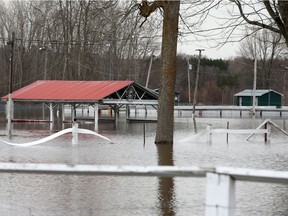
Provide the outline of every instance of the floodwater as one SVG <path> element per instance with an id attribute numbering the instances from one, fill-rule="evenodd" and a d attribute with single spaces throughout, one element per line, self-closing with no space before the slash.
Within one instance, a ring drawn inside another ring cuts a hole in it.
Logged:
<path id="1" fill-rule="evenodd" d="M 265 144 L 263 135 L 255 135 L 248 141 L 244 138 L 248 135 L 229 135 L 227 144 L 226 134 L 215 134 L 212 138 L 212 144 L 207 144 L 206 128 L 209 123 L 214 128 L 226 128 L 228 121 L 230 129 L 255 128 L 269 117 L 282 128 L 287 128 L 286 116 L 280 117 L 274 114 L 253 119 L 248 115 L 240 117 L 237 113 L 229 113 L 221 118 L 215 113 L 203 114 L 202 117 L 196 118 L 197 134 L 195 135 L 191 112 L 186 111 L 181 114 L 175 111 L 175 142 L 173 146 L 156 146 L 154 142 L 156 123 L 146 123 L 144 144 L 144 122 L 126 122 L 125 113 L 121 113 L 118 124 L 110 121 L 99 121 L 99 133 L 110 138 L 114 143 L 89 135 L 79 135 L 79 142 L 76 148 L 71 145 L 71 133 L 37 146 L 25 147 L 10 146 L 0 142 L 0 162 L 33 163 L 95 164 L 100 165 L 145 165 L 149 166 L 162 165 L 193 166 L 222 166 L 277 170 L 288 171 L 288 138 L 273 127 L 270 144 Z M 25 216 L 60 216 L 64 215 L 75 216 L 118 216 L 151 216 L 169 216 L 204 215 L 205 209 L 205 178 L 179 178 L 96 176 L 89 176 L 18 174 L 0 173 L 0 215 Z M 288 215 L 288 186 L 275 184 L 240 182 L 236 182 L 236 215 L 242 216 L 251 215 Z M 11 142 L 22 143 L 33 141 L 46 137 L 63 128 L 71 127 L 71 124 L 27 123 L 13 123 L 12 138 Z M 41 108 L 26 107 L 24 110 L 17 108 L 15 118 L 42 117 Z M 8 140 L 3 106 L 0 110 L 0 139 Z M 94 124 L 90 122 L 84 123 L 80 122 L 78 127 L 94 130 Z M 144 112 L 138 111 L 137 113 L 131 112 L 132 117 L 144 118 Z M 156 118 L 155 111 L 148 111 L 148 118 Z M 101 115 L 106 117 L 110 114 L 105 113 Z"/>

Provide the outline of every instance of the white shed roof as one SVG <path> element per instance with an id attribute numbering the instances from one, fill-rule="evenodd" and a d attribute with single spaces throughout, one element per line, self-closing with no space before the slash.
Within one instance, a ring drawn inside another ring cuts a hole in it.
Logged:
<path id="1" fill-rule="evenodd" d="M 282 94 L 278 92 L 271 89 L 257 89 L 255 93 L 255 96 L 259 96 L 258 97 L 263 95 L 269 92 L 275 92 L 275 93 L 280 95 L 283 96 Z M 235 96 L 253 96 L 253 90 L 251 89 L 247 89 L 245 90 L 244 90 L 234 95 Z"/>

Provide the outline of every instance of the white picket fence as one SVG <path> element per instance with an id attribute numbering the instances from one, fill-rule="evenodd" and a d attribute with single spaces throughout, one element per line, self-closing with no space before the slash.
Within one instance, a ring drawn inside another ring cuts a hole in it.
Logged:
<path id="1" fill-rule="evenodd" d="M 35 164 L 27 163 L 0 163 L 0 173 L 12 173 L 19 174 L 23 173 L 40 174 L 45 174 L 80 175 L 88 175 L 97 176 L 102 175 L 125 176 L 146 176 L 169 177 L 206 177 L 206 191 L 205 214 L 207 216 L 234 216 L 236 208 L 235 197 L 235 181 L 262 182 L 284 184 L 288 184 L 288 172 L 280 171 L 263 170 L 239 168 L 223 167 L 213 167 L 181 166 L 122 166 L 100 165 L 77 165 L 55 164 L 43 164 L 39 163 Z"/>

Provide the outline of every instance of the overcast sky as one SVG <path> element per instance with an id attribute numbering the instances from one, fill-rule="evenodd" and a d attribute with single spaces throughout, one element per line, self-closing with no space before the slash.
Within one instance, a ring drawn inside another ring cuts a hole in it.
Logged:
<path id="1" fill-rule="evenodd" d="M 195 50 L 198 49 L 204 49 L 206 50 L 202 52 L 202 55 L 212 59 L 219 59 L 219 58 L 227 60 L 233 58 L 237 56 L 238 44 L 239 43 L 228 43 L 223 46 L 220 48 L 214 48 L 209 46 L 209 44 L 202 42 L 204 43 L 196 43 L 182 42 L 184 43 L 179 42 L 178 45 L 178 53 L 181 53 L 189 55 L 198 55 L 199 52 Z"/>
<path id="2" fill-rule="evenodd" d="M 198 50 L 197 52 L 196 49 L 206 49 L 203 53 L 206 57 L 214 59 L 220 58 L 225 59 L 229 59 L 237 56 L 239 48 L 239 42 L 228 42 L 221 46 L 221 45 L 226 39 L 229 34 L 225 33 L 225 28 L 228 29 L 229 28 L 227 23 L 231 20 L 231 16 L 230 12 L 235 10 L 238 14 L 238 9 L 233 6 L 235 5 L 228 2 L 230 1 L 223 1 L 222 4 L 216 7 L 212 7 L 209 13 L 205 19 L 201 18 L 205 15 L 201 14 L 197 17 L 193 17 L 188 18 L 187 25 L 194 22 L 195 26 L 188 28 L 180 28 L 180 34 L 178 46 L 178 53 L 185 53 L 191 55 L 198 54 Z M 199 11 L 203 10 L 203 6 L 212 6 L 204 3 L 199 3 L 199 8 L 192 7 L 191 6 L 191 2 L 187 1 L 186 5 L 181 3 L 181 17 L 178 23 L 183 26 L 184 20 L 186 20 L 185 16 L 188 17 L 192 14 L 196 14 L 198 10 Z M 244 34 L 243 29 L 246 27 L 240 26 L 236 28 L 228 41 L 238 41 L 242 38 Z M 185 7 L 191 7 L 187 11 Z M 199 25 L 197 25 L 198 20 L 200 20 Z M 212 31 L 210 29 L 218 29 Z M 184 0 L 181 2 L 185 2 Z M 181 36 L 181 32 L 183 33 Z M 220 28 L 225 27 L 222 29 Z"/>

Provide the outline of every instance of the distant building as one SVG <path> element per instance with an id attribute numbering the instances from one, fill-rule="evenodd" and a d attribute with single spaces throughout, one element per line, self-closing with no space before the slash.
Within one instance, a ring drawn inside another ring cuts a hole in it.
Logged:
<path id="1" fill-rule="evenodd" d="M 283 95 L 280 93 L 276 91 L 269 89 L 257 89 L 255 93 L 256 99 L 256 106 L 275 106 L 279 109 L 282 105 L 282 99 Z M 236 105 L 241 106 L 252 106 L 253 104 L 253 90 L 249 89 L 244 90 L 234 95 L 236 98 Z"/>

